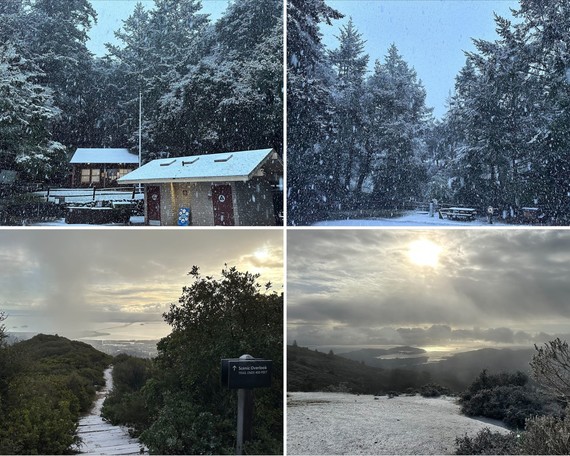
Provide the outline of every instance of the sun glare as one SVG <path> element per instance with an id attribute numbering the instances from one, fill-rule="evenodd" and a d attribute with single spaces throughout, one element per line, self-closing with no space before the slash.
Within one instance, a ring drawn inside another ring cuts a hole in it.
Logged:
<path id="1" fill-rule="evenodd" d="M 409 245 L 408 256 L 413 263 L 420 266 L 436 267 L 438 264 L 441 247 L 429 240 L 423 239 L 415 240 Z"/>
<path id="2" fill-rule="evenodd" d="M 269 257 L 269 253 L 266 247 L 263 248 L 259 249 L 254 252 L 254 257 L 258 260 L 263 261 L 268 259 Z"/>

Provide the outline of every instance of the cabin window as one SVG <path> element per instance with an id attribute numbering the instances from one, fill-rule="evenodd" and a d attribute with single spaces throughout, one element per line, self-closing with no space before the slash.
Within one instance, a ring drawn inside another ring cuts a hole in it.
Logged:
<path id="1" fill-rule="evenodd" d="M 90 169 L 82 169 L 81 172 L 81 183 L 90 183 L 91 171 Z"/>
<path id="2" fill-rule="evenodd" d="M 99 183 L 100 181 L 100 170 L 98 169 L 82 169 L 81 172 L 81 183 L 84 184 Z"/>
<path id="3" fill-rule="evenodd" d="M 130 172 L 131 170 L 132 169 L 122 168 L 118 170 L 118 178 L 120 178 L 124 176 Z"/>
<path id="4" fill-rule="evenodd" d="M 117 169 L 107 169 L 107 178 L 110 180 L 117 180 L 119 176 L 118 177 L 119 170 Z"/>

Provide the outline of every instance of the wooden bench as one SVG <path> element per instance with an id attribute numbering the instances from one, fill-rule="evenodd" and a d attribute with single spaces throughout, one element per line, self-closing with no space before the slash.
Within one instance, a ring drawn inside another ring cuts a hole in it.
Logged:
<path id="1" fill-rule="evenodd" d="M 476 209 L 463 207 L 450 207 L 448 208 L 443 208 L 438 211 L 442 216 L 446 216 L 449 220 L 462 220 L 473 221 L 477 213 Z"/>

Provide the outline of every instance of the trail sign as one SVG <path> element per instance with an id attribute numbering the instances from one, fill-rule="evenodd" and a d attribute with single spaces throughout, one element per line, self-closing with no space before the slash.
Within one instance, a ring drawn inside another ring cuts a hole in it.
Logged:
<path id="1" fill-rule="evenodd" d="M 231 389 L 250 389 L 264 387 L 271 387 L 272 361 L 263 359 L 247 359 L 233 358 L 231 359 L 222 359 L 221 370 L 221 383 Z"/>
<path id="2" fill-rule="evenodd" d="M 250 355 L 244 354 L 239 358 L 221 359 L 221 383 L 231 389 L 237 389 L 238 397 L 237 422 L 236 449 L 236 455 L 243 455 L 243 443 L 247 440 L 251 438 L 253 422 L 253 389 L 263 387 L 271 387 L 272 360 L 258 359 L 254 358 Z"/>

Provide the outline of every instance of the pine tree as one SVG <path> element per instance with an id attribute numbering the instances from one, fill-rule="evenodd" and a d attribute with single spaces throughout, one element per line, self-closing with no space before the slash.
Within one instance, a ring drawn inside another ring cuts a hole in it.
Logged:
<path id="1" fill-rule="evenodd" d="M 50 139 L 49 130 L 51 124 L 61 112 L 54 106 L 52 91 L 36 83 L 40 71 L 33 63 L 21 56 L 12 44 L 0 45 L 0 168 L 19 171 L 23 181 L 29 180 L 37 182 L 49 181 L 57 177 L 65 158 L 65 149 L 61 144 Z"/>
<path id="2" fill-rule="evenodd" d="M 232 3 L 224 15 L 206 35 L 202 44 L 205 54 L 200 60 L 188 67 L 186 73 L 170 85 L 168 92 L 161 98 L 158 126 L 160 142 L 169 144 L 176 141 L 180 152 L 185 154 L 217 152 L 224 150 L 254 149 L 272 147 L 281 152 L 282 147 L 282 34 L 281 6 L 278 0 L 259 2 L 251 0 L 242 0 Z M 168 133 L 173 130 L 181 132 L 177 139 Z"/>
<path id="3" fill-rule="evenodd" d="M 367 136 L 365 141 L 364 154 L 361 158 L 357 188 L 362 194 L 366 182 L 373 187 L 373 196 L 378 206 L 391 208 L 401 208 L 405 202 L 421 195 L 421 185 L 426 179 L 424 166 L 419 160 L 419 151 L 424 146 L 422 138 L 427 128 L 431 110 L 426 107 L 425 102 L 426 93 L 413 68 L 410 68 L 400 55 L 395 45 L 391 45 L 384 63 L 376 62 L 374 73 L 368 80 L 367 95 L 365 99 L 367 114 Z"/>
<path id="4" fill-rule="evenodd" d="M 289 0 L 287 7 L 288 32 L 287 61 L 288 71 L 287 99 L 288 139 L 288 224 L 306 224 L 319 219 L 322 215 L 327 198 L 327 188 L 329 177 L 323 173 L 323 166 L 329 158 L 323 149 L 323 142 L 327 140 L 333 132 L 332 111 L 332 69 L 327 61 L 318 26 L 322 23 L 331 25 L 333 19 L 340 19 L 343 15 L 325 4 L 324 0 Z"/>
<path id="5" fill-rule="evenodd" d="M 153 98 L 154 103 L 148 95 L 153 89 L 154 61 L 150 56 L 153 51 L 153 44 L 150 29 L 150 14 L 145 9 L 141 2 L 137 2 L 133 12 L 123 23 L 123 27 L 115 32 L 115 36 L 122 43 L 118 45 L 107 44 L 108 55 L 112 60 L 104 66 L 112 70 L 111 77 L 117 90 L 118 100 L 114 103 L 118 108 L 116 117 L 119 123 L 116 140 L 118 144 L 128 144 L 133 147 L 136 142 L 135 137 L 138 132 L 139 104 L 139 95 L 145 92 L 144 112 L 152 112 L 156 107 L 156 101 L 159 95 L 155 93 Z M 144 143 L 145 155 L 148 149 L 153 146 L 147 137 Z M 148 127 L 148 122 L 144 125 Z"/>
<path id="6" fill-rule="evenodd" d="M 332 141 L 327 145 L 331 150 L 331 156 L 327 162 L 328 168 L 327 174 L 332 176 L 333 184 L 331 190 L 335 200 L 346 200 L 350 195 L 357 159 L 362 152 L 364 137 L 364 120 L 365 114 L 362 101 L 365 93 L 364 86 L 364 80 L 369 58 L 364 52 L 364 41 L 350 18 L 348 24 L 340 30 L 339 47 L 329 52 L 330 60 L 336 72 L 336 78 L 333 97 L 335 114 L 334 119 L 336 131 Z"/>
<path id="7" fill-rule="evenodd" d="M 551 222 L 567 224 L 570 220 L 570 200 L 567 195 L 570 188 L 570 114 L 569 110 L 570 106 L 570 6 L 564 2 L 551 3 L 537 0 L 523 0 L 514 15 L 523 22 L 515 27 L 520 34 L 520 40 L 524 45 L 520 56 L 528 62 L 527 80 L 532 84 L 532 115 L 534 126 L 529 155 L 529 189 L 540 205 L 546 208 L 552 217 Z"/>
<path id="8" fill-rule="evenodd" d="M 42 72 L 38 78 L 38 82 L 52 89 L 56 106 L 61 110 L 61 114 L 51 129 L 53 138 L 69 147 L 77 145 L 87 139 L 92 119 L 85 111 L 85 93 L 90 84 L 92 57 L 86 46 L 90 26 L 96 19 L 96 14 L 88 0 L 37 0 L 33 4 L 27 18 L 29 24 L 24 35 L 28 51 L 34 55 L 31 57 Z"/>
<path id="9" fill-rule="evenodd" d="M 539 204 L 546 208 L 556 219 L 561 219 L 568 211 L 568 147 L 569 134 L 567 113 L 570 99 L 566 74 L 569 58 L 570 35 L 563 25 L 568 23 L 566 5 L 552 5 L 537 1 L 523 1 L 519 10 L 513 14 L 521 20 L 515 24 L 499 16 L 495 16 L 499 38 L 495 41 L 474 40 L 477 51 L 467 54 L 467 65 L 458 76 L 456 87 L 446 122 L 450 129 L 460 132 L 456 150 L 454 179 L 457 186 L 456 198 L 464 203 L 482 206 L 491 205 L 508 208 Z"/>

